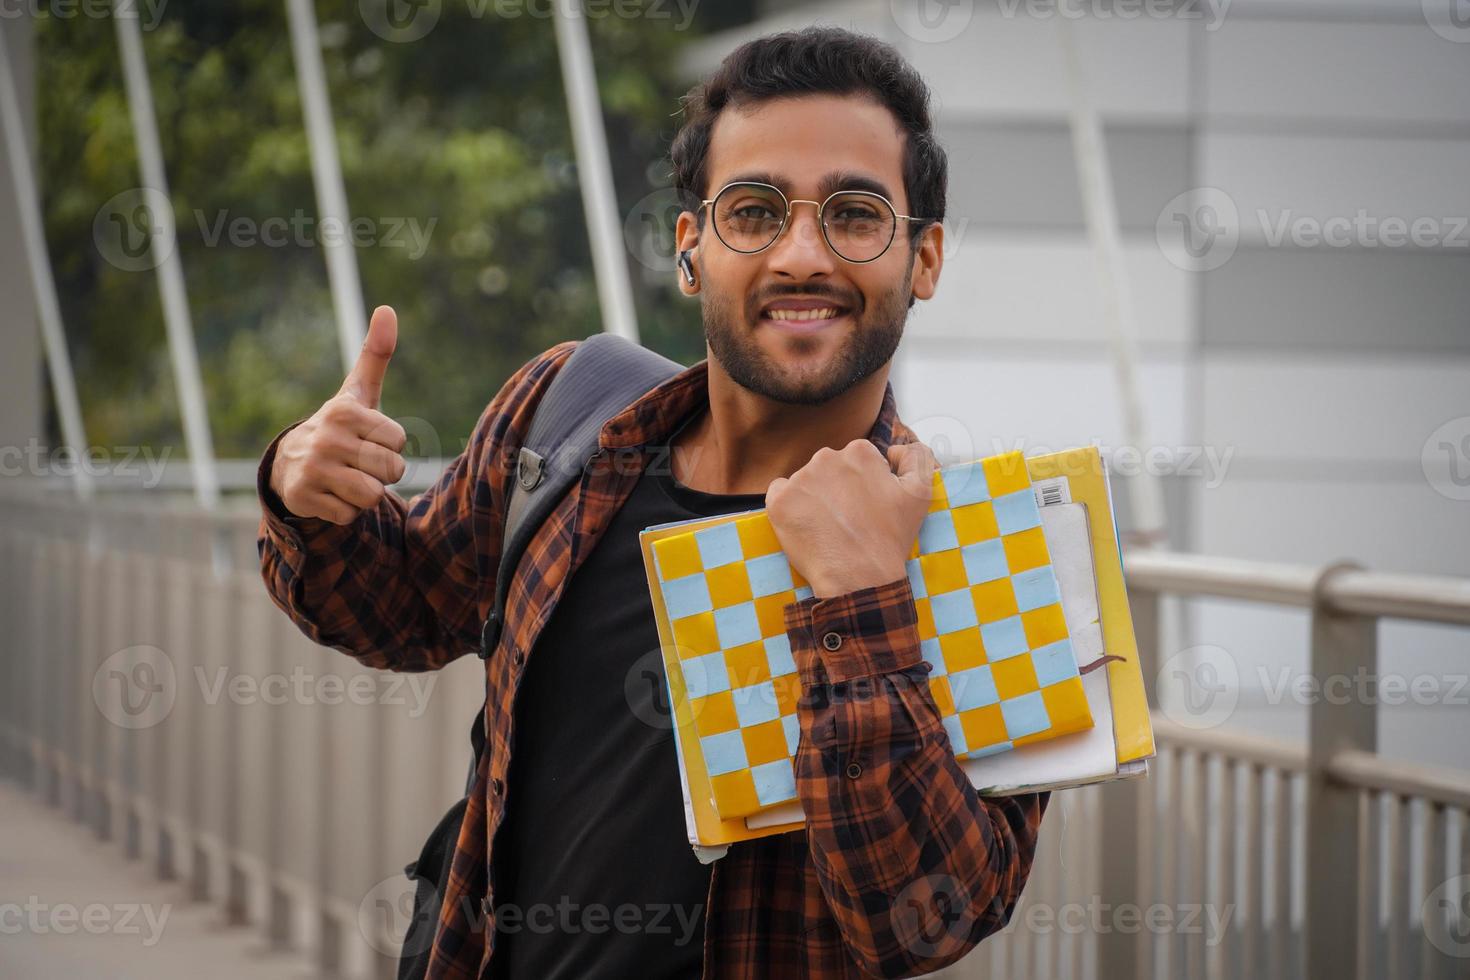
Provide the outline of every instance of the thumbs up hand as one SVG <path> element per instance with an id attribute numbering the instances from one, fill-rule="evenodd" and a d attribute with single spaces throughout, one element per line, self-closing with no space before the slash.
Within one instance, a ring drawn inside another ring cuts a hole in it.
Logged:
<path id="1" fill-rule="evenodd" d="M 401 480 L 406 467 L 402 454 L 407 434 L 397 422 L 378 411 L 383 381 L 397 340 L 397 317 L 392 307 L 380 306 L 374 311 L 359 358 L 338 392 L 309 418 L 293 428 L 279 441 L 268 484 L 291 514 L 301 517 L 317 517 L 342 526 L 352 522 L 363 510 L 375 506 L 385 493 L 385 486 Z"/>

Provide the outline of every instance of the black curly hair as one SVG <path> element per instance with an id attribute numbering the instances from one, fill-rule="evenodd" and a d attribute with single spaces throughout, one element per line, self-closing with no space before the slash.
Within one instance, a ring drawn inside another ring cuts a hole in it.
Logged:
<path id="1" fill-rule="evenodd" d="M 733 50 L 710 77 L 693 87 L 681 100 L 684 120 L 671 145 L 675 188 L 684 207 L 704 217 L 697 203 L 708 193 L 706 163 L 714 121 L 727 106 L 746 106 L 777 98 L 810 94 L 867 95 L 889 109 L 906 134 L 902 174 L 910 212 L 931 221 L 912 223 L 911 243 L 917 240 L 927 225 L 944 219 L 947 193 L 947 156 L 932 131 L 929 88 L 918 73 L 891 45 L 875 37 L 831 27 L 811 27 L 759 37 Z"/>

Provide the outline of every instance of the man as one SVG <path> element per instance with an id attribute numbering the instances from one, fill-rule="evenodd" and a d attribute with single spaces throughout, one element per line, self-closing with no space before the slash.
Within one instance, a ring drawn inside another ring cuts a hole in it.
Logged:
<path id="1" fill-rule="evenodd" d="M 601 429 L 601 446 L 617 465 L 591 465 L 530 546 L 509 597 L 506 633 L 487 662 L 489 736 L 457 843 L 428 971 L 430 977 L 902 977 L 941 968 L 1007 922 L 1029 873 L 1047 794 L 980 800 L 957 764 L 926 682 L 906 561 L 929 505 L 935 458 L 898 419 L 888 374 L 910 305 L 933 295 L 941 268 L 947 162 L 931 131 L 927 87 L 890 46 L 831 28 L 761 38 L 736 50 L 685 102 L 685 121 L 671 148 L 677 186 L 691 201 L 677 221 L 681 291 L 700 298 L 709 357 L 660 385 Z M 377 309 L 359 361 L 336 397 L 276 438 L 261 462 L 263 574 L 276 600 L 309 636 L 379 668 L 433 670 L 473 649 L 491 604 L 513 458 L 536 404 L 576 343 L 558 344 L 520 368 L 485 409 L 468 447 L 433 487 L 407 503 L 383 488 L 402 477 L 403 429 L 375 409 L 398 329 L 391 309 Z M 806 829 L 737 845 L 711 866 L 697 862 L 685 838 L 672 732 L 649 726 L 625 679 L 658 642 L 637 544 L 638 530 L 655 523 L 762 507 L 813 594 L 783 609 L 802 687 L 796 772 Z"/>

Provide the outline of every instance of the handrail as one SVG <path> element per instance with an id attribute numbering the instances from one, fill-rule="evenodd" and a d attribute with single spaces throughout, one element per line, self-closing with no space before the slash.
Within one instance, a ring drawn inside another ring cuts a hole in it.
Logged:
<path id="1" fill-rule="evenodd" d="M 1170 745 L 1205 755 L 1217 755 L 1263 767 L 1292 772 L 1305 772 L 1308 765 L 1308 756 L 1305 747 L 1279 739 L 1221 728 L 1195 729 L 1173 722 L 1155 712 L 1152 718 L 1152 725 L 1157 739 Z"/>
<path id="2" fill-rule="evenodd" d="M 192 491 L 192 478 L 187 458 L 170 457 L 165 459 L 145 458 L 120 461 L 117 468 L 130 467 L 132 475 L 109 470 L 106 463 L 93 463 L 87 471 L 99 498 L 114 501 L 119 494 L 168 492 L 187 493 Z M 17 493 L 38 495 L 72 491 L 72 470 L 59 463 L 43 463 L 48 471 L 45 475 L 12 475 L 0 479 L 0 488 L 9 488 Z M 215 462 L 221 491 L 254 495 L 259 457 L 220 457 Z M 400 495 L 409 496 L 434 484 L 436 477 L 455 460 L 450 456 L 413 456 L 404 479 L 393 487 Z"/>
<path id="3" fill-rule="evenodd" d="M 1348 570 L 1340 574 L 1327 588 L 1328 601 L 1335 611 L 1362 615 L 1466 625 L 1470 623 L 1470 579 L 1364 570 Z"/>
<path id="4" fill-rule="evenodd" d="M 1422 798 L 1439 805 L 1470 809 L 1470 777 L 1461 771 L 1382 757 L 1374 753 L 1349 749 L 1334 754 L 1326 764 L 1327 777 L 1340 784 L 1358 789 Z M 1302 773 L 1308 770 L 1308 754 L 1303 746 L 1280 739 L 1222 728 L 1194 729 L 1155 714 L 1152 720 L 1155 735 L 1161 743 L 1205 756 L 1214 756 L 1291 773 Z"/>
<path id="5" fill-rule="evenodd" d="M 1329 778 L 1344 785 L 1359 789 L 1393 793 L 1405 797 L 1418 797 L 1440 805 L 1470 810 L 1470 778 L 1462 772 L 1394 759 L 1387 759 L 1374 753 L 1357 750 L 1344 750 L 1332 756 L 1326 767 Z"/>
<path id="6" fill-rule="evenodd" d="M 1125 575 L 1130 590 L 1160 594 L 1230 599 L 1309 608 L 1314 604 L 1314 590 L 1320 587 L 1322 602 L 1328 612 L 1470 626 L 1470 578 L 1352 569 L 1342 569 L 1320 585 L 1321 567 L 1142 549 L 1124 554 Z M 157 514 L 166 509 L 172 519 L 219 521 L 234 525 L 252 525 L 257 518 L 242 498 L 220 514 L 205 515 L 187 501 L 144 498 L 100 499 L 87 506 L 89 513 Z M 15 503 L 46 508 L 78 509 L 76 501 L 47 494 L 30 480 L 0 483 L 0 493 Z M 394 488 L 402 495 L 413 495 L 417 487 Z"/>
<path id="7" fill-rule="evenodd" d="M 1142 550 L 1125 555 L 1125 574 L 1130 588 L 1154 593 L 1223 598 L 1306 607 L 1311 607 L 1320 570 L 1317 566 L 1286 564 L 1158 551 Z M 1470 578 L 1345 569 L 1321 584 L 1322 600 L 1329 611 L 1366 616 L 1470 625 Z"/>

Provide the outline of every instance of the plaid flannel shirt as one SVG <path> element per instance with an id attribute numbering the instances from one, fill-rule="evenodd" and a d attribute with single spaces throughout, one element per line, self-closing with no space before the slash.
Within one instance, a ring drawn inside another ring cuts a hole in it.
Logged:
<path id="1" fill-rule="evenodd" d="M 1028 877 L 1048 793 L 980 799 L 957 763 L 924 678 L 911 587 L 907 577 L 833 597 L 809 597 L 785 607 L 785 621 L 802 682 L 797 780 L 806 829 L 734 845 L 714 866 L 706 910 L 704 976 L 714 978 L 905 976 L 939 969 L 1006 924 Z M 257 479 L 264 512 L 257 539 L 264 580 L 274 600 L 308 637 L 378 669 L 429 671 L 476 650 L 494 592 L 506 506 L 516 457 L 537 403 L 577 342 L 568 340 L 534 357 L 509 379 L 480 416 L 467 447 L 429 489 L 407 501 L 391 492 L 348 526 L 289 515 L 267 485 L 279 434 L 263 455 Z M 482 977 L 494 948 L 493 895 L 486 895 L 496 830 L 504 817 L 505 781 L 511 754 L 515 682 L 570 577 L 632 490 L 640 472 L 676 425 L 707 402 L 707 361 L 699 362 L 661 384 L 602 427 L 599 451 L 532 541 L 513 579 L 507 602 L 508 622 L 487 662 L 487 750 L 482 754 L 444 893 L 428 973 L 432 980 Z M 891 382 L 868 438 L 881 450 L 916 437 L 898 420 Z"/>

